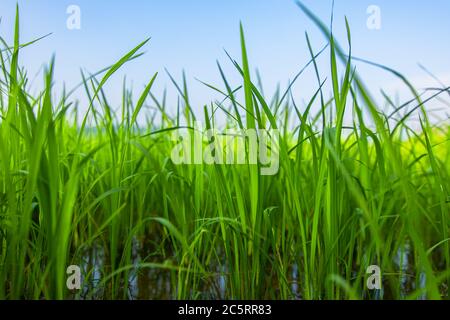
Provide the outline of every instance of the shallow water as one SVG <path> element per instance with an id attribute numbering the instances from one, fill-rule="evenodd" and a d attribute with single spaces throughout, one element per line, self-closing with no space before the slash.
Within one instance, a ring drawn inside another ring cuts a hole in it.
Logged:
<path id="1" fill-rule="evenodd" d="M 123 298 L 132 300 L 165 299 L 176 299 L 176 289 L 172 286 L 176 277 L 176 272 L 160 269 L 139 268 L 139 263 L 143 261 L 142 256 L 149 256 L 144 251 L 139 241 L 133 238 L 132 251 L 132 262 L 133 268 L 129 271 L 126 285 L 122 285 Z M 81 299 L 103 299 L 108 298 L 108 289 L 100 286 L 106 265 L 107 258 L 103 246 L 95 245 L 85 253 L 82 259 L 83 287 L 80 294 L 74 297 Z M 414 263 L 410 244 L 407 242 L 399 248 L 394 259 L 394 264 L 398 270 L 400 297 L 405 298 L 417 288 L 426 288 L 426 276 L 424 272 L 416 272 L 413 268 Z M 213 272 L 211 276 L 206 276 L 202 278 L 199 292 L 189 292 L 193 297 L 199 299 L 228 299 L 227 290 L 230 273 L 224 261 L 222 265 L 218 264 L 211 268 Z M 289 299 L 302 299 L 301 281 L 303 281 L 300 269 L 297 264 L 293 264 L 288 271 L 287 278 L 290 290 Z M 366 299 L 391 299 L 391 294 L 386 294 L 384 286 L 389 284 L 383 276 L 383 289 L 375 290 L 363 298 Z M 268 283 L 273 283 L 273 290 L 278 292 L 279 284 L 276 279 L 267 279 Z M 427 299 L 426 294 L 422 294 L 418 299 Z M 352 274 L 357 275 L 356 271 Z"/>

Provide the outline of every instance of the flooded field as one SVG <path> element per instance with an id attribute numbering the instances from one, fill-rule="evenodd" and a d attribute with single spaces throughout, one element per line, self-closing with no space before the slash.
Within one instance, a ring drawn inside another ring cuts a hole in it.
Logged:
<path id="1" fill-rule="evenodd" d="M 263 90 L 261 74 L 255 73 L 246 31 L 243 23 L 236 27 L 237 50 L 217 64 L 218 85 L 199 81 L 220 97 L 194 107 L 185 72 L 181 78 L 166 72 L 174 91 L 173 101 L 154 92 L 161 75 L 157 72 L 146 75 L 146 85 L 132 89 L 125 79 L 120 92 L 108 86 L 112 78 L 138 60 L 152 44 L 149 38 L 122 52 L 116 62 L 94 74 L 81 69 L 81 84 L 72 90 L 57 85 L 58 66 L 53 58 L 41 70 L 43 77 L 41 90 L 30 89 L 31 75 L 21 66 L 22 56 L 30 55 L 41 39 L 30 41 L 21 39 L 20 12 L 17 7 L 11 42 L 0 40 L 0 299 L 83 299 L 265 299 L 284 300 L 409 299 L 448 299 L 450 278 L 450 116 L 435 111 L 449 108 L 450 87 L 440 85 L 416 89 L 408 79 L 390 68 L 353 57 L 352 27 L 347 19 L 336 21 L 344 36 L 338 37 L 301 2 L 294 7 L 316 26 L 322 45 L 318 45 L 307 36 L 304 45 L 305 53 L 287 86 L 278 86 L 273 95 Z M 362 63 L 399 81 L 411 97 L 404 101 L 381 90 L 382 100 L 371 97 L 379 88 L 366 87 L 357 67 Z M 313 79 L 314 89 L 312 95 L 293 84 L 307 73 Z M 81 90 L 82 101 L 72 95 Z"/>

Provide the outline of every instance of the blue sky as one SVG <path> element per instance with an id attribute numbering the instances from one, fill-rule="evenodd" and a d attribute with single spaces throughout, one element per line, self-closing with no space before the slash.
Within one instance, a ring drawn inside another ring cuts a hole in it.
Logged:
<path id="1" fill-rule="evenodd" d="M 279 82 L 283 87 L 309 59 L 304 34 L 307 30 L 317 51 L 327 42 L 314 26 L 295 4 L 293 0 L 231 0 L 223 1 L 201 0 L 184 1 L 178 0 L 132 0 L 128 1 L 86 0 L 23 0 L 19 2 L 21 13 L 21 34 L 23 43 L 52 31 L 53 35 L 22 51 L 21 62 L 28 70 L 30 78 L 37 74 L 44 63 L 48 62 L 52 54 L 56 55 L 56 82 L 71 87 L 80 81 L 80 68 L 93 72 L 111 64 L 136 45 L 148 37 L 153 38 L 145 48 L 146 55 L 132 62 L 117 74 L 107 87 L 110 98 L 120 103 L 120 88 L 124 74 L 137 93 L 156 71 L 160 73 L 155 86 L 155 93 L 160 94 L 166 85 L 170 93 L 174 91 L 164 71 L 166 67 L 176 79 L 180 79 L 182 70 L 186 70 L 192 101 L 199 108 L 218 96 L 198 82 L 194 78 L 221 86 L 222 82 L 216 67 L 216 60 L 220 61 L 231 81 L 237 85 L 240 79 L 224 54 L 224 48 L 234 57 L 240 61 L 239 34 L 239 21 L 244 23 L 251 67 L 258 68 L 262 76 L 266 93 L 269 97 Z M 348 17 L 352 31 L 354 55 L 391 66 L 405 74 L 419 87 L 432 85 L 433 81 L 418 67 L 417 63 L 423 64 L 446 82 L 450 83 L 450 45 L 448 39 L 450 28 L 450 0 L 423 1 L 391 0 L 335 0 L 335 30 L 340 41 L 345 43 L 345 29 L 344 16 Z M 371 89 L 376 92 L 381 86 L 389 91 L 404 94 L 400 85 L 394 78 L 373 68 L 358 64 L 358 68 Z M 1 0 L 0 5 L 0 34 L 7 40 L 12 40 L 15 0 Z M 324 20 L 329 21 L 332 0 L 303 0 L 305 4 Z M 306 100 L 314 88 L 315 82 L 312 72 L 307 72 L 296 86 L 295 95 Z M 67 7 L 73 4 L 81 8 L 81 30 L 70 30 L 66 29 Z M 365 24 L 368 18 L 367 7 L 373 4 L 381 8 L 381 30 L 369 30 Z M 328 65 L 328 60 L 325 55 L 319 62 L 325 75 Z M 40 75 L 35 81 L 37 89 L 41 79 Z"/>

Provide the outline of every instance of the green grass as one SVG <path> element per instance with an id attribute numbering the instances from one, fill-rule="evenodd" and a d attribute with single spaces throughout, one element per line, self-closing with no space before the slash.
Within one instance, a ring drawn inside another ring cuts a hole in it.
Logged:
<path id="1" fill-rule="evenodd" d="M 450 127 L 447 122 L 432 124 L 426 111 L 431 100 L 424 100 L 402 74 L 383 66 L 378 66 L 402 79 L 415 98 L 406 105 L 397 105 L 386 96 L 392 112 L 383 113 L 358 74 L 351 53 L 351 32 L 347 21 L 348 50 L 344 51 L 327 28 L 306 7 L 299 5 L 330 41 L 325 49 L 316 52 L 306 37 L 311 59 L 306 65 L 317 74 L 317 91 L 302 108 L 292 97 L 290 88 L 267 100 L 253 78 L 242 25 L 240 31 L 242 54 L 240 62 L 230 59 L 243 79 L 241 86 L 233 88 L 219 64 L 223 85 L 207 85 L 224 96 L 223 102 L 204 106 L 204 115 L 195 114 L 190 104 L 185 76 L 181 86 L 173 79 L 180 96 L 176 116 L 171 115 L 165 98 L 159 100 L 150 92 L 158 75 L 150 75 L 148 84 L 137 101 L 133 101 L 131 91 L 124 87 L 120 113 L 109 104 L 104 86 L 116 71 L 139 56 L 145 41 L 123 56 L 117 63 L 93 76 L 83 75 L 81 84 L 90 101 L 83 115 L 68 91 L 57 94 L 52 90 L 54 63 L 50 62 L 44 74 L 44 89 L 37 95 L 30 95 L 26 73 L 19 65 L 19 52 L 24 47 L 19 38 L 19 18 L 17 10 L 14 45 L 9 46 L 2 40 L 0 90 L 0 299 L 138 298 L 355 299 L 445 299 L 450 282 L 450 153 L 449 149 Z M 215 127 L 219 118 L 225 118 L 226 128 L 273 128 L 281 131 L 279 146 L 280 168 L 276 176 L 259 175 L 259 165 L 175 165 L 170 159 L 173 130 L 183 127 L 192 128 L 194 121 L 201 120 L 207 129 Z M 73 264 L 83 266 L 83 290 L 70 292 L 66 288 L 66 268 Z M 366 289 L 367 267 L 375 264 L 381 266 L 383 281 L 382 293 Z M 330 55 L 329 76 L 321 80 L 317 57 L 326 53 Z M 142 125 L 137 123 L 150 103 L 159 110 Z M 420 132 L 411 129 L 410 118 L 420 116 Z M 352 125 L 344 124 L 344 114 L 353 113 Z M 331 84 L 332 97 L 323 92 L 324 84 Z M 437 93 L 447 94 L 447 87 Z"/>

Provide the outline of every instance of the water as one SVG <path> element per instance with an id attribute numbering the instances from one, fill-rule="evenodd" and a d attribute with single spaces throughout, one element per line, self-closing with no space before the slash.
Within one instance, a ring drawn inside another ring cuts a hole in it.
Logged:
<path id="1" fill-rule="evenodd" d="M 132 267 L 128 274 L 127 283 L 122 285 L 121 290 L 124 298 L 132 300 L 163 299 L 176 299 L 177 288 L 173 286 L 178 281 L 176 272 L 157 268 L 140 268 L 139 266 L 143 261 L 148 262 L 149 253 L 144 250 L 143 245 L 136 239 L 132 240 Z M 80 294 L 74 298 L 85 299 L 103 299 L 108 298 L 108 288 L 100 286 L 108 259 L 102 246 L 94 245 L 82 258 L 83 287 Z M 405 242 L 398 250 L 393 262 L 398 271 L 400 297 L 405 298 L 418 288 L 425 288 L 427 281 L 426 274 L 422 271 L 413 270 L 413 252 L 409 242 Z M 224 257 L 220 263 L 207 268 L 212 273 L 201 277 L 198 287 L 196 292 L 190 291 L 191 296 L 200 299 L 225 299 L 230 298 L 228 288 L 231 274 Z M 290 293 L 287 299 L 302 299 L 302 283 L 303 279 L 300 267 L 295 263 L 288 269 L 286 278 L 289 284 Z M 388 275 L 383 278 L 383 289 L 372 292 L 365 298 L 376 299 L 390 298 L 390 294 L 386 295 L 385 288 L 390 283 L 385 279 Z M 279 287 L 278 279 L 274 278 L 266 281 L 268 285 L 272 285 L 272 290 L 279 294 Z M 417 299 L 427 299 L 426 294 L 422 294 Z"/>

